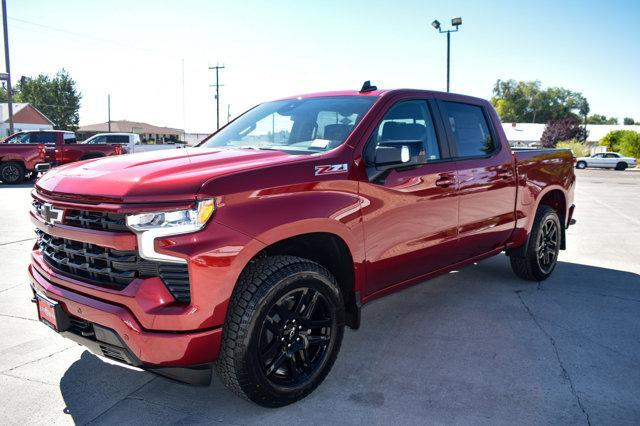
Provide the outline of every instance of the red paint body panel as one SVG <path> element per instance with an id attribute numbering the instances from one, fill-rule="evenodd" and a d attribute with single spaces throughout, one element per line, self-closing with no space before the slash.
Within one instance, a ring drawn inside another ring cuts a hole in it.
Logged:
<path id="1" fill-rule="evenodd" d="M 244 267 L 266 247 L 288 238 L 313 233 L 330 233 L 345 243 L 353 261 L 354 289 L 364 303 L 428 278 L 526 243 L 539 202 L 552 191 L 564 200 L 562 217 L 567 226 L 571 218 L 575 179 L 570 152 L 543 150 L 511 153 L 497 115 L 488 102 L 465 96 L 418 90 L 394 90 L 361 94 L 351 91 L 305 95 L 301 97 L 338 96 L 370 96 L 378 98 L 342 145 L 328 152 L 309 155 L 292 155 L 276 151 L 241 150 L 198 148 L 143 153 L 59 167 L 41 177 L 32 196 L 60 208 L 84 209 L 98 212 L 131 213 L 191 208 L 198 199 L 215 198 L 217 209 L 207 226 L 196 233 L 157 239 L 154 246 L 158 252 L 187 260 L 192 302 L 177 304 L 159 278 L 136 279 L 122 291 L 108 290 L 56 274 L 44 262 L 38 248 L 33 250 L 30 272 L 34 286 L 70 310 L 81 307 L 86 314 L 76 315 L 126 334 L 136 330 L 135 350 L 152 364 L 185 365 L 213 361 L 219 349 L 219 331 L 224 324 L 231 294 Z M 488 111 L 500 150 L 485 158 L 463 159 L 449 158 L 408 169 L 390 171 L 382 183 L 369 182 L 362 151 L 370 134 L 393 104 L 404 99 L 446 100 L 471 103 Z M 138 249 L 134 233 L 95 231 L 45 223 L 42 219 L 32 214 L 33 225 L 52 235 L 122 250 Z M 347 164 L 346 172 L 315 175 L 318 166 Z M 448 187 L 435 185 L 444 176 L 452 182 Z M 169 336 L 176 336 L 176 349 Z"/>
<path id="2" fill-rule="evenodd" d="M 34 171 L 37 164 L 45 162 L 45 157 L 44 146 L 40 144 L 27 144 L 5 143 L 0 143 L 0 163 L 5 162 L 17 162 L 23 165 L 25 170 L 29 172 Z"/>

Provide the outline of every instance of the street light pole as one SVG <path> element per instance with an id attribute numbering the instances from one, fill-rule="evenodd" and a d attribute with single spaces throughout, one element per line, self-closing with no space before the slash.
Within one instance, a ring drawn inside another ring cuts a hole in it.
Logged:
<path id="1" fill-rule="evenodd" d="M 460 17 L 456 17 L 451 20 L 451 25 L 456 29 L 443 30 L 439 21 L 438 20 L 434 20 L 431 25 L 441 33 L 446 33 L 447 37 L 447 66 L 446 87 L 446 91 L 450 93 L 450 53 L 451 33 L 459 31 L 459 27 L 462 23 L 462 19 Z"/>
<path id="2" fill-rule="evenodd" d="M 10 66 L 9 45 L 8 36 L 7 17 L 6 0 L 2 0 L 3 27 L 5 56 L 6 70 L 7 92 L 8 105 L 9 123 L 9 135 L 14 133 L 12 94 L 12 89 L 10 73 Z"/>
<path id="3" fill-rule="evenodd" d="M 450 39 L 451 39 L 450 35 L 450 31 L 447 31 L 447 74 L 446 91 L 450 93 Z"/>

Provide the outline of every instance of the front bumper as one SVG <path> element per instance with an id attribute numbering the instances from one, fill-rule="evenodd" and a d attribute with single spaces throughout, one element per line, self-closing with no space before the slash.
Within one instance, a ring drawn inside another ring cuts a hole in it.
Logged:
<path id="1" fill-rule="evenodd" d="M 75 332 L 72 328 L 60 330 L 62 335 L 79 343 L 96 353 L 126 364 L 142 368 L 180 380 L 192 383 L 206 384 L 210 379 L 210 365 L 218 356 L 222 334 L 222 328 L 183 333 L 169 332 L 159 332 L 144 330 L 128 310 L 120 306 L 84 296 L 54 284 L 45 277 L 46 272 L 31 264 L 28 270 L 34 296 L 38 293 L 60 304 L 65 314 L 78 321 L 84 321 L 92 327 L 93 333 L 86 334 Z"/>

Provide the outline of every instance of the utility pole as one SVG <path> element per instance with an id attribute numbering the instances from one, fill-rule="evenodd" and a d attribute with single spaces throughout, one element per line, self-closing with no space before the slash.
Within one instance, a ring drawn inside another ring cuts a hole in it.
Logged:
<path id="1" fill-rule="evenodd" d="M 230 104 L 228 104 L 227 107 L 227 123 L 231 122 L 230 121 L 231 114 L 230 113 Z"/>
<path id="2" fill-rule="evenodd" d="M 13 112 L 12 97 L 12 89 L 10 73 L 10 66 L 9 43 L 8 37 L 7 16 L 6 0 L 2 0 L 3 27 L 4 41 L 5 58 L 6 70 L 7 92 L 8 105 L 9 123 L 9 134 L 13 134 L 14 132 Z"/>
<path id="3" fill-rule="evenodd" d="M 209 70 L 214 69 L 215 71 L 216 78 L 216 82 L 214 86 L 216 91 L 215 97 L 216 101 L 216 129 L 220 129 L 220 117 L 219 94 L 219 89 L 222 85 L 219 84 L 219 71 L 220 69 L 224 69 L 226 67 L 223 65 L 218 65 L 214 66 L 209 66 Z"/>
<path id="4" fill-rule="evenodd" d="M 111 123 L 110 106 L 110 94 L 108 94 L 108 132 L 111 132 Z"/>

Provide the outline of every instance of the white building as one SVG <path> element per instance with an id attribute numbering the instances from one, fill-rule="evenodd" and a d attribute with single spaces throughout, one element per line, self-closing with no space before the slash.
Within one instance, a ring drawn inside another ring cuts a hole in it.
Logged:
<path id="1" fill-rule="evenodd" d="M 30 130 L 52 130 L 54 125 L 52 121 L 36 108 L 28 103 L 13 103 L 13 110 L 14 132 Z M 0 137 L 4 138 L 9 135 L 9 120 L 8 103 L 0 103 Z"/>
<path id="2" fill-rule="evenodd" d="M 546 125 L 537 123 L 502 123 L 503 128 L 510 145 L 515 146 L 539 146 L 542 135 Z M 600 140 L 608 133 L 615 130 L 630 130 L 640 132 L 640 125 L 592 125 L 588 124 L 586 127 L 588 134 L 586 144 L 593 152 L 605 151 L 605 147 L 598 146 Z"/>

